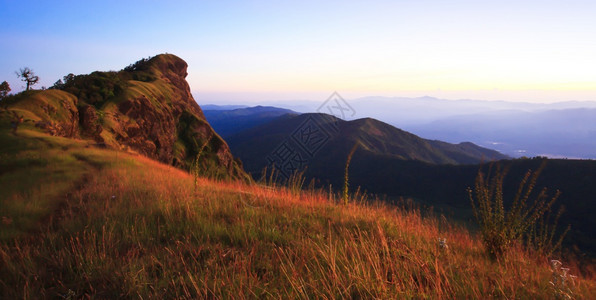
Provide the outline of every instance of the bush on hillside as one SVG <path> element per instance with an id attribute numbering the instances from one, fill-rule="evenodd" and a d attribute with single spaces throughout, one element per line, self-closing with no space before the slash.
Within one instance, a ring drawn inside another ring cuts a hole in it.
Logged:
<path id="1" fill-rule="evenodd" d="M 556 230 L 555 225 L 550 225 L 549 221 L 553 204 L 560 195 L 558 190 L 552 198 L 548 196 L 546 188 L 542 189 L 537 195 L 533 194 L 537 178 L 544 167 L 544 163 L 537 171 L 528 170 L 521 181 L 516 193 L 508 209 L 506 209 L 503 193 L 503 182 L 508 170 L 497 165 L 492 175 L 493 168 L 492 164 L 486 176 L 480 169 L 476 178 L 474 190 L 468 189 L 469 194 L 474 214 L 479 225 L 484 244 L 491 257 L 498 258 L 517 242 L 523 243 L 534 250 L 548 255 L 560 247 L 563 238 L 567 231 L 562 234 L 557 241 L 553 243 Z M 555 219 L 555 224 L 560 212 Z M 534 200 L 530 201 L 532 195 Z"/>
<path id="2" fill-rule="evenodd" d="M 59 81 L 51 88 L 61 89 L 74 95 L 80 100 L 99 108 L 108 100 L 118 96 L 124 91 L 127 86 L 127 82 L 116 72 L 94 72 L 88 75 L 75 75 L 70 74 L 64 77 L 65 81 Z"/>

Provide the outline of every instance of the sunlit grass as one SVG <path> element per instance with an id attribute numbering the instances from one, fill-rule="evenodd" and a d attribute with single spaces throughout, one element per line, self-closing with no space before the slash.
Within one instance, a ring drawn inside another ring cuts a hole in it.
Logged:
<path id="1" fill-rule="evenodd" d="M 496 262 L 487 256 L 480 239 L 444 220 L 424 216 L 418 209 L 408 210 L 377 203 L 337 205 L 326 192 L 311 190 L 299 192 L 281 187 L 273 189 L 238 182 L 216 181 L 199 177 L 195 188 L 193 175 L 142 157 L 114 151 L 86 148 L 84 144 L 72 144 L 64 150 L 61 140 L 52 140 L 48 146 L 46 167 L 30 169 L 32 191 L 14 189 L 12 198 L 3 198 L 3 203 L 13 205 L 14 209 L 1 212 L 12 219 L 20 213 L 32 215 L 29 230 L 18 230 L 0 243 L 0 296 L 7 298 L 47 297 L 150 298 L 378 298 L 515 298 L 524 299 L 553 297 L 551 285 L 552 274 L 547 257 L 529 255 L 521 249 L 513 249 Z M 574 294 L 579 298 L 594 298 L 596 285 L 592 273 L 577 279 Z M 63 178 L 86 179 L 80 186 L 58 186 Z M 63 163 L 72 166 L 60 175 L 53 174 Z M 2 233 L 11 231 L 14 224 L 2 226 Z M 441 247 L 438 238 L 445 238 L 449 248 Z M 54 190 L 58 197 L 45 193 L 45 189 Z M 577 268 L 571 266 L 570 273 L 577 275 Z M 31 160 L 23 154 L 23 165 Z M 45 169 L 54 162 L 55 168 Z"/>

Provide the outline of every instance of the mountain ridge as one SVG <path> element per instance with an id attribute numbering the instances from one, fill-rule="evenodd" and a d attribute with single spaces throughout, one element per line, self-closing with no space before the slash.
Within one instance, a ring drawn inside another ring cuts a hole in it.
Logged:
<path id="1" fill-rule="evenodd" d="M 24 126 L 29 126 L 53 135 L 94 140 L 100 146 L 116 149 L 134 151 L 149 157 L 187 170 L 196 158 L 200 157 L 201 168 L 221 177 L 246 177 L 239 162 L 233 157 L 226 142 L 215 132 L 206 120 L 202 110 L 193 97 L 186 79 L 188 65 L 184 60 L 172 54 L 160 54 L 148 59 L 142 59 L 120 71 L 94 72 L 87 75 L 67 75 L 48 90 L 25 92 L 4 100 L 7 111 L 12 111 L 24 117 Z M 5 118 L 10 118 L 10 114 L 6 114 Z"/>
<path id="2" fill-rule="evenodd" d="M 228 109 L 224 107 L 213 107 L 216 109 L 208 110 L 204 110 L 205 116 L 211 125 L 222 137 L 226 138 L 240 131 L 264 124 L 277 118 L 287 114 L 299 114 L 291 110 L 268 106 L 262 106 L 258 106 Z"/>
<path id="3" fill-rule="evenodd" d="M 504 159 L 509 158 L 495 151 L 477 146 L 470 143 L 451 144 L 444 142 L 427 140 L 383 122 L 370 118 L 365 118 L 349 121 L 345 121 L 326 114 L 311 113 L 294 116 L 289 115 L 276 119 L 262 125 L 239 132 L 229 137 L 228 141 L 233 152 L 241 158 L 247 169 L 254 173 L 260 171 L 265 165 L 265 157 L 274 150 L 274 147 L 281 143 L 310 118 L 314 118 L 329 135 L 328 141 L 321 151 L 344 152 L 351 148 L 355 143 L 359 143 L 362 150 L 399 159 L 414 160 L 436 164 L 457 164 L 478 163 L 484 161 Z"/>

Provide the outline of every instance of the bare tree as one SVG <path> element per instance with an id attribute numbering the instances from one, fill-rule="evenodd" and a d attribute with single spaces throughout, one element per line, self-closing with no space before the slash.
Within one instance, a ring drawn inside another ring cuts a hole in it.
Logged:
<path id="1" fill-rule="evenodd" d="M 26 91 L 30 90 L 31 86 L 32 86 L 38 83 L 39 79 L 39 77 L 34 74 L 33 70 L 32 70 L 27 67 L 20 69 L 19 72 L 16 72 L 17 76 L 21 78 L 22 81 L 26 82 Z"/>

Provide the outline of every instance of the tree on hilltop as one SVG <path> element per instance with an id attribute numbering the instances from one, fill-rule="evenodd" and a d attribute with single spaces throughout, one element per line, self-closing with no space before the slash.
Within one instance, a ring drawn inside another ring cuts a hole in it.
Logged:
<path id="1" fill-rule="evenodd" d="M 4 82 L 0 83 L 0 100 L 5 98 L 11 90 L 10 86 L 7 81 L 2 81 Z"/>
<path id="2" fill-rule="evenodd" d="M 34 74 L 33 70 L 27 67 L 20 69 L 19 72 L 16 72 L 17 76 L 23 81 L 26 82 L 26 91 L 30 90 L 31 86 L 32 86 L 38 83 L 39 79 L 39 77 Z"/>
<path id="3" fill-rule="evenodd" d="M 63 79 L 60 79 L 55 82 L 53 86 L 50 87 L 50 89 L 63 89 L 70 83 L 75 79 L 75 75 L 73 73 L 69 73 L 69 74 L 63 77 Z"/>

